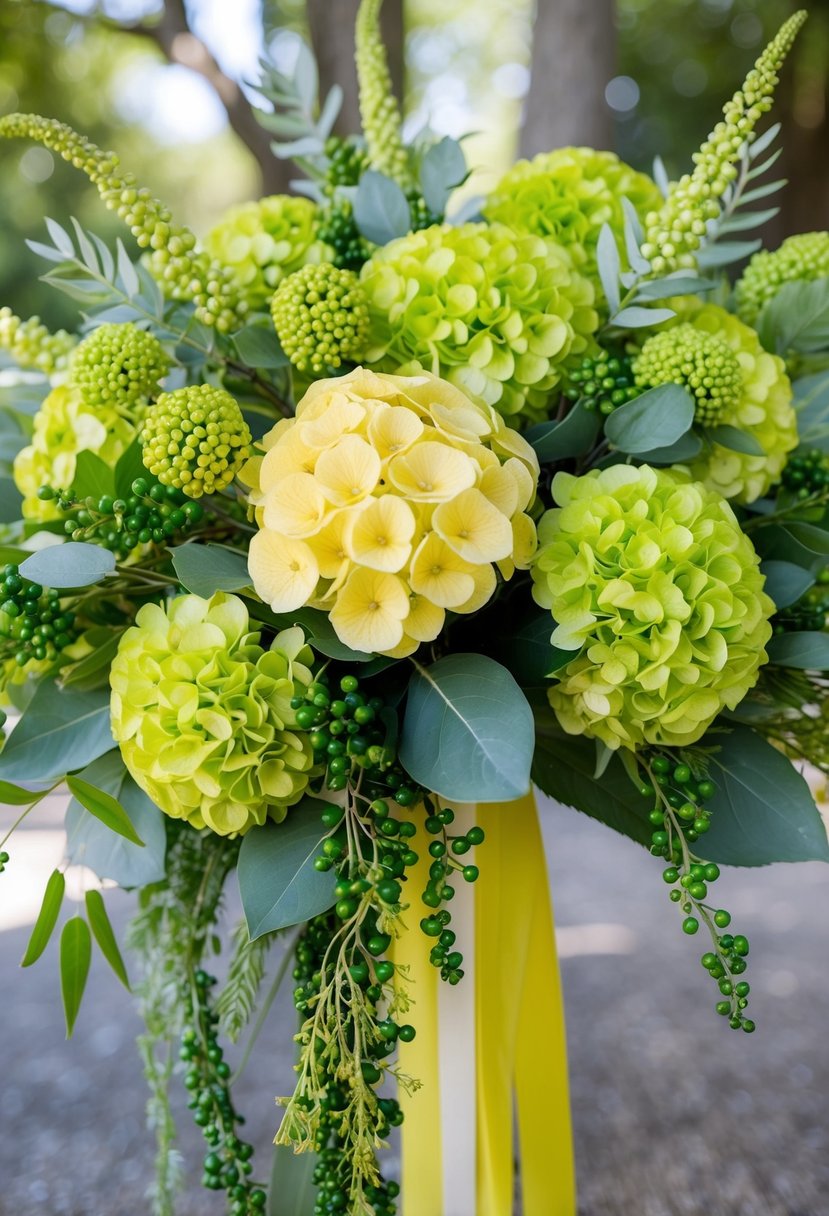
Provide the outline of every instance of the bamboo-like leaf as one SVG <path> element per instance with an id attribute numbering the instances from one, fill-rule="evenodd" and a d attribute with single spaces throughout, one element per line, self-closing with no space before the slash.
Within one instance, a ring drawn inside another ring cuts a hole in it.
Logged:
<path id="1" fill-rule="evenodd" d="M 102 953 L 119 980 L 130 991 L 130 985 L 124 962 L 117 943 L 102 895 L 99 890 L 92 888 L 85 893 L 85 901 L 88 919 L 93 934 Z"/>
<path id="2" fill-rule="evenodd" d="M 41 956 L 49 941 L 57 921 L 65 890 L 65 879 L 62 871 L 54 870 L 47 882 L 40 910 L 21 963 L 22 968 L 30 966 Z"/>
<path id="3" fill-rule="evenodd" d="M 61 986 L 67 1033 L 67 1038 L 71 1038 L 87 980 L 91 958 L 91 939 L 90 930 L 86 920 L 76 915 L 66 922 L 61 935 L 60 948 L 60 964 Z"/>

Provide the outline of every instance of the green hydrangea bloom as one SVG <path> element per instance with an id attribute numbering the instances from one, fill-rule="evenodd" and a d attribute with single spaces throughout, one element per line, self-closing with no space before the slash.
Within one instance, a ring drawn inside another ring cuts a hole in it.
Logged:
<path id="1" fill-rule="evenodd" d="M 738 362 L 742 381 L 739 393 L 732 386 L 716 420 L 717 425 L 731 425 L 751 435 L 763 447 L 764 455 L 747 455 L 716 443 L 704 445 L 699 455 L 687 464 L 692 476 L 730 500 L 743 504 L 752 503 L 779 481 L 788 455 L 798 444 L 796 415 L 792 405 L 792 388 L 782 359 L 765 351 L 756 332 L 722 307 L 712 304 L 702 305 L 697 298 L 682 298 L 668 301 L 677 311 L 676 320 L 667 323 L 664 332 L 687 334 L 687 325 L 717 344 L 712 347 L 718 367 L 726 346 L 733 352 Z"/>
<path id="2" fill-rule="evenodd" d="M 829 232 L 822 231 L 799 234 L 788 238 L 775 250 L 760 250 L 751 259 L 742 276 L 735 286 L 734 299 L 738 316 L 748 324 L 754 324 L 762 310 L 786 282 L 811 281 L 829 276 Z"/>
<path id="3" fill-rule="evenodd" d="M 242 599 L 219 592 L 207 600 L 194 595 L 183 595 L 164 606 L 146 603 L 138 612 L 135 625 L 124 633 L 110 672 L 112 732 L 132 777 L 167 815 L 187 820 L 196 828 L 208 827 L 221 835 L 240 834 L 270 818 L 281 822 L 287 810 L 303 796 L 313 769 L 313 751 L 307 734 L 298 729 L 290 698 L 304 695 L 311 678 L 312 654 L 299 627 L 279 632 L 268 650 L 263 648 Z"/>
<path id="4" fill-rule="evenodd" d="M 9 307 L 2 307 L 0 311 L 0 349 L 7 350 L 19 367 L 36 369 L 48 375 L 65 370 L 71 354 L 77 343 L 77 337 L 61 329 L 52 334 L 40 321 L 39 317 L 34 316 L 24 320 L 13 313 Z"/>
<path id="5" fill-rule="evenodd" d="M 89 405 L 113 405 L 129 411 L 158 392 L 160 380 L 167 374 L 170 364 L 161 344 L 155 336 L 130 323 L 105 323 L 97 328 L 81 341 L 71 359 L 69 382 L 81 391 Z"/>
<path id="6" fill-rule="evenodd" d="M 53 501 L 40 501 L 37 491 L 43 486 L 59 489 L 70 489 L 74 481 L 78 455 L 84 451 L 90 451 L 112 467 L 136 436 L 136 428 L 113 406 L 90 406 L 79 391 L 64 385 L 54 389 L 45 399 L 34 418 L 32 442 L 17 453 L 13 469 L 14 481 L 23 497 L 22 513 L 25 519 L 44 521 L 60 518 L 61 514 Z"/>
<path id="7" fill-rule="evenodd" d="M 552 644 L 575 653 L 549 691 L 549 700 L 565 732 L 595 736 L 612 749 L 652 744 L 681 747 L 697 741 L 722 709 L 735 707 L 755 683 L 772 630 L 769 621 L 775 606 L 764 592 L 758 557 L 727 502 L 718 494 L 676 472 L 618 465 L 580 477 L 560 473 L 553 479 L 552 494 L 561 507 L 545 512 L 539 527 L 539 549 L 533 565 L 534 597 L 556 620 Z"/>
<path id="8" fill-rule="evenodd" d="M 658 188 L 650 177 L 634 170 L 613 153 L 585 147 L 565 147 L 518 162 L 504 175 L 486 201 L 483 210 L 487 219 L 503 223 L 518 232 L 528 232 L 553 239 L 568 250 L 581 272 L 598 281 L 596 247 L 600 231 L 605 222 L 611 226 L 620 249 L 624 250 L 624 215 L 622 199 L 627 196 L 641 218 L 661 205 L 663 200 Z"/>
<path id="9" fill-rule="evenodd" d="M 174 486 L 193 499 L 219 491 L 230 483 L 247 457 L 252 436 L 236 399 L 224 389 L 209 385 L 192 385 L 162 394 L 146 413 L 141 434 L 143 464 L 162 484 Z"/>
<path id="10" fill-rule="evenodd" d="M 275 195 L 231 207 L 205 238 L 206 251 L 215 259 L 230 268 L 250 307 L 259 308 L 267 304 L 281 280 L 305 264 L 319 262 L 330 256 L 330 250 L 316 237 L 317 206 L 308 198 L 286 195 Z"/>
<path id="11" fill-rule="evenodd" d="M 339 268 L 328 262 L 303 268 L 284 279 L 271 301 L 271 311 L 276 331 L 285 354 L 299 371 L 321 376 L 328 369 L 337 369 L 344 361 L 359 362 L 364 353 L 369 324 L 367 299 L 357 277 L 351 270 Z"/>
<path id="12" fill-rule="evenodd" d="M 648 339 L 634 361 L 632 367 L 637 386 L 642 390 L 672 382 L 685 386 L 695 398 L 695 419 L 700 425 L 710 426 L 720 422 L 724 414 L 735 409 L 739 404 L 743 389 L 743 379 L 738 355 L 723 339 L 700 329 L 689 323 L 682 323 L 674 327 L 658 332 Z"/>
<path id="13" fill-rule="evenodd" d="M 378 362 L 383 370 L 413 374 L 425 368 L 506 415 L 532 421 L 542 418 L 552 389 L 561 381 L 565 362 L 585 352 L 599 323 L 592 284 L 575 270 L 567 252 L 550 240 L 530 234 L 517 235 L 502 224 L 467 223 L 459 226 L 435 225 L 396 240 L 377 250 L 363 268 L 360 278 L 368 296 L 371 325 L 367 362 Z"/>

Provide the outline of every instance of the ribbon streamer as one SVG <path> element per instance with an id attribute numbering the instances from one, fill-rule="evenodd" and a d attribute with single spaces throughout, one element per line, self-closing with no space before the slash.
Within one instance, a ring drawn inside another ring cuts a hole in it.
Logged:
<path id="1" fill-rule="evenodd" d="M 576 1216 L 575 1180 L 567 1077 L 566 1040 L 548 880 L 534 794 L 512 802 L 477 806 L 474 817 L 487 834 L 479 853 L 480 879 L 468 890 L 474 893 L 474 943 L 465 924 L 457 945 L 465 953 L 465 979 L 445 997 L 436 969 L 428 962 L 429 946 L 412 925 L 394 947 L 397 964 L 408 967 L 418 1036 L 412 1044 L 401 1044 L 401 1067 L 423 1083 L 413 1096 L 400 1095 L 405 1114 L 402 1139 L 404 1216 L 510 1216 L 515 1193 L 513 1095 L 518 1118 L 524 1216 Z M 425 885 L 429 874 L 428 838 L 423 836 L 413 845 L 422 858 L 410 876 L 414 891 Z M 474 996 L 467 1007 L 472 1023 L 459 1023 L 455 994 L 464 987 Z M 459 903 L 468 893 L 459 889 L 453 908 L 453 927 L 459 930 L 464 917 Z M 473 1145 L 469 1134 L 475 1109 L 474 1189 L 470 1182 Z M 462 1088 L 463 1096 L 443 1094 L 445 1087 Z"/>

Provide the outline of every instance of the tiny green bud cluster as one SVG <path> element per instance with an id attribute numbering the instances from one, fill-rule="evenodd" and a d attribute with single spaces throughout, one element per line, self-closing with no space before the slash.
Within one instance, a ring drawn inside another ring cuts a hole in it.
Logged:
<path id="1" fill-rule="evenodd" d="M 811 281 L 829 276 L 829 232 L 821 231 L 798 234 L 788 238 L 775 250 L 759 250 L 751 259 L 742 276 L 735 285 L 734 299 L 738 316 L 749 325 L 754 325 L 763 308 L 785 283 Z"/>
<path id="2" fill-rule="evenodd" d="M 9 649 L 19 667 L 25 667 L 30 660 L 52 661 L 77 638 L 74 613 L 62 607 L 58 589 L 46 589 L 20 575 L 17 565 L 8 563 L 3 569 L 0 585 L 0 637 L 10 643 Z"/>
<path id="3" fill-rule="evenodd" d="M 145 415 L 141 436 L 144 466 L 164 485 L 179 488 L 191 499 L 218 492 L 231 482 L 247 456 L 251 435 L 237 402 L 225 389 L 207 385 L 196 385 L 161 394 Z"/>
<path id="4" fill-rule="evenodd" d="M 738 356 L 725 341 L 687 322 L 655 334 L 647 340 L 632 364 L 636 383 L 641 390 L 669 383 L 685 386 L 695 399 L 695 421 L 704 426 L 715 425 L 726 411 L 735 409 L 741 398 L 743 382 Z"/>
<path id="5" fill-rule="evenodd" d="M 369 316 L 366 296 L 355 274 L 348 269 L 339 269 L 330 262 L 304 267 L 286 278 L 273 297 L 271 311 L 275 328 L 284 352 L 298 370 L 320 376 L 328 369 L 337 369 L 346 361 L 359 362 L 363 355 L 369 330 Z"/>
<path id="6" fill-rule="evenodd" d="M 720 211 L 720 200 L 737 174 L 736 164 L 746 143 L 752 141 L 759 118 L 770 109 L 780 69 L 807 15 L 805 10 L 800 10 L 787 20 L 757 60 L 741 88 L 724 107 L 723 117 L 694 156 L 695 169 L 673 185 L 663 206 L 646 217 L 644 242 L 641 248 L 642 255 L 650 261 L 653 275 L 662 275 L 680 267 L 693 267 L 694 253 L 705 235 L 708 221 L 716 219 Z"/>
<path id="7" fill-rule="evenodd" d="M 402 141 L 400 109 L 393 91 L 386 53 L 380 29 L 380 12 L 383 0 L 362 0 L 358 13 L 355 33 L 357 70 L 361 119 L 371 165 L 406 188 L 411 184 L 407 153 Z"/>
<path id="8" fill-rule="evenodd" d="M 6 306 L 0 309 L 0 349 L 8 351 L 19 367 L 38 370 L 48 375 L 65 369 L 78 339 L 61 329 L 52 334 L 36 315 L 23 321 Z"/>
<path id="9" fill-rule="evenodd" d="M 131 323 L 105 323 L 84 338 L 74 351 L 70 368 L 70 381 L 82 394 L 89 405 L 112 405 L 129 411 L 158 393 L 160 380 L 167 374 L 170 364 L 161 344 L 155 336 Z"/>

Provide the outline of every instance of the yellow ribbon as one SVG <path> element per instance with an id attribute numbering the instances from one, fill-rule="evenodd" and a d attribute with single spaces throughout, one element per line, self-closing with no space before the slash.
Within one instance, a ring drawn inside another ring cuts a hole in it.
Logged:
<path id="1" fill-rule="evenodd" d="M 477 1068 L 477 1210 L 467 1216 L 504 1216 L 513 1210 L 513 1092 L 518 1116 L 524 1216 L 576 1216 L 575 1180 L 568 1092 L 565 1029 L 547 872 L 534 795 L 530 793 L 516 802 L 479 805 L 476 818 L 487 834 L 477 860 L 481 873 L 475 887 L 475 989 Z M 429 946 L 412 923 L 395 946 L 395 962 L 409 968 L 417 1038 L 400 1049 L 401 1068 L 423 1083 L 413 1096 L 400 1095 L 406 1117 L 402 1128 L 404 1216 L 443 1216 L 438 1044 L 438 975 L 428 960 Z M 413 891 L 423 888 L 428 878 L 427 838 L 414 844 L 421 858 L 410 874 Z M 418 901 L 413 899 L 412 920 L 418 915 Z"/>

